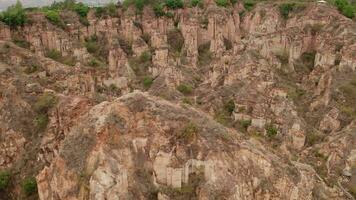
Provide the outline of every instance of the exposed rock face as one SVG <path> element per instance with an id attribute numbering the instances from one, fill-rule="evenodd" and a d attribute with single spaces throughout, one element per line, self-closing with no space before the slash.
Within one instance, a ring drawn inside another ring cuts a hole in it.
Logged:
<path id="1" fill-rule="evenodd" d="M 186 109 L 139 92 L 133 92 L 110 103 L 104 102 L 94 107 L 71 128 L 71 132 L 67 134 L 59 150 L 59 155 L 53 160 L 51 165 L 38 175 L 40 199 L 76 199 L 88 195 L 90 199 L 103 199 L 134 198 L 147 197 L 143 190 L 136 188 L 143 184 L 150 186 L 154 193 L 154 188 L 167 187 L 179 188 L 189 186 L 193 174 L 203 176 L 198 197 L 213 195 L 217 198 L 254 199 L 278 198 L 283 199 L 311 199 L 311 191 L 318 181 L 312 169 L 299 163 L 286 163 L 254 142 L 241 140 L 236 132 L 226 129 L 211 119 L 205 117 L 204 114 L 191 109 Z M 197 124 L 198 133 L 194 141 L 184 142 L 184 138 L 179 139 L 184 126 L 188 123 Z M 89 187 L 90 193 L 83 191 L 83 187 Z M 218 193 L 227 189 L 225 194 Z"/>
<path id="2" fill-rule="evenodd" d="M 65 27 L 58 27 L 49 22 L 42 12 L 34 11 L 27 13 L 32 22 L 13 30 L 0 22 L 0 172 L 6 170 L 12 173 L 11 185 L 5 191 L 5 199 L 22 199 L 21 186 L 23 178 L 32 176 L 37 178 L 39 200 L 110 199 L 202 199 L 350 199 L 355 189 L 356 172 L 355 127 L 356 63 L 355 22 L 342 16 L 338 11 L 330 6 L 311 3 L 290 12 L 288 18 L 281 16 L 278 3 L 257 3 L 252 11 L 247 11 L 241 3 L 225 8 L 216 6 L 214 1 L 205 1 L 203 8 L 198 7 L 170 10 L 168 16 L 156 17 L 152 9 L 147 5 L 139 15 L 134 8 L 118 8 L 114 16 L 97 17 L 92 8 L 87 17 L 89 24 L 84 27 L 76 13 L 67 11 Z M 51 49 L 55 53 L 61 55 L 49 55 Z M 37 193 L 28 198 L 37 198 Z"/>

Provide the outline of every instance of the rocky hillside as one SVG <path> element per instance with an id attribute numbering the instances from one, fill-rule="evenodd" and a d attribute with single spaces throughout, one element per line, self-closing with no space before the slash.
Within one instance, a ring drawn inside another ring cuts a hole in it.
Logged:
<path id="1" fill-rule="evenodd" d="M 209 200 L 239 199 L 249 200 L 280 199 L 301 200 L 356 199 L 356 23 L 342 6 L 330 3 L 279 1 L 225 1 L 221 0 L 191 1 L 167 0 L 165 4 L 152 1 L 140 6 L 139 1 L 126 1 L 122 4 L 113 4 L 100 8 L 87 8 L 81 4 L 75 4 L 73 10 L 61 5 L 24 11 L 25 20 L 19 25 L 0 17 L 5 23 L 0 23 L 0 199 L 74 200 L 78 199 L 103 200 L 131 199 L 186 200 L 190 199 Z"/>

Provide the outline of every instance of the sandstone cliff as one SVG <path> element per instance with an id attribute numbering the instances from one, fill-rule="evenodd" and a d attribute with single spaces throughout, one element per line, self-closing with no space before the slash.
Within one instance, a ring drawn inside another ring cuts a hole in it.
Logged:
<path id="1" fill-rule="evenodd" d="M 330 5 L 310 2 L 290 13 L 287 18 L 281 14 L 278 3 L 260 2 L 249 12 L 240 1 L 232 7 L 219 7 L 212 1 L 205 1 L 204 6 L 171 10 L 171 15 L 157 17 L 150 6 L 146 6 L 139 15 L 132 6 L 126 9 L 118 7 L 114 16 L 97 17 L 92 9 L 89 13 L 87 26 L 83 25 L 76 14 L 68 12 L 66 17 L 72 20 L 63 27 L 53 25 L 41 12 L 33 11 L 28 13 L 31 22 L 15 29 L 0 23 L 0 171 L 11 171 L 11 181 L 5 190 L 0 190 L 0 199 L 39 199 L 43 200 L 100 199 L 281 199 L 354 199 L 356 192 L 356 129 L 355 125 L 356 107 L 356 25 L 354 21 L 343 16 Z M 31 176 L 36 177 L 38 192 L 26 197 L 21 190 L 21 180 Z"/>

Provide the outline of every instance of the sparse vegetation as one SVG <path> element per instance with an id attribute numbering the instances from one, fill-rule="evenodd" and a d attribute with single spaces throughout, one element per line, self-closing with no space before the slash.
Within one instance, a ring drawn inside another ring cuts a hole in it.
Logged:
<path id="1" fill-rule="evenodd" d="M 35 64 L 30 64 L 32 65 L 27 66 L 25 70 L 26 75 L 27 74 L 30 74 L 36 72 L 38 70 L 39 70 L 40 67 L 39 66 Z"/>
<path id="2" fill-rule="evenodd" d="M 123 51 L 129 56 L 132 56 L 133 52 L 132 47 L 132 42 L 124 38 L 120 37 L 116 39 L 118 39 L 118 42 Z"/>
<path id="3" fill-rule="evenodd" d="M 17 3 L 7 8 L 7 10 L 1 13 L 0 14 L 0 21 L 1 21 L 13 28 L 17 28 L 15 27 L 24 25 L 27 20 L 26 14 L 20 1 L 17 1 Z"/>
<path id="4" fill-rule="evenodd" d="M 274 125 L 270 124 L 269 124 L 265 127 L 266 131 L 266 136 L 269 138 L 273 138 L 277 135 L 278 131 L 278 130 Z"/>
<path id="5" fill-rule="evenodd" d="M 22 48 L 29 49 L 30 47 L 30 43 L 24 39 L 22 38 L 16 37 L 14 38 L 13 39 L 13 43 Z"/>
<path id="6" fill-rule="evenodd" d="M 321 142 L 322 142 L 322 141 L 324 137 L 320 134 L 316 132 L 310 132 L 312 133 L 308 133 L 306 136 L 306 146 L 314 146 L 312 145 L 317 144 Z"/>
<path id="7" fill-rule="evenodd" d="M 196 6 L 200 7 L 203 7 L 203 3 L 202 0 L 191 0 L 190 2 L 190 6 L 193 7 L 198 7 Z"/>
<path id="8" fill-rule="evenodd" d="M 310 52 L 306 52 L 301 55 L 301 59 L 304 65 L 305 66 L 306 66 L 310 73 L 314 68 L 314 65 L 316 52 L 314 51 L 308 51 Z"/>
<path id="9" fill-rule="evenodd" d="M 96 36 L 92 36 L 92 37 L 86 39 L 85 42 L 85 46 L 88 52 L 92 54 L 96 54 L 99 48 L 100 48 L 98 42 L 97 43 L 98 38 Z"/>
<path id="10" fill-rule="evenodd" d="M 242 128 L 242 131 L 246 132 L 248 128 L 251 124 L 251 120 L 239 120 L 239 122 L 238 122 L 240 127 Z"/>
<path id="11" fill-rule="evenodd" d="M 92 58 L 88 63 L 89 66 L 92 67 L 96 68 L 105 66 L 105 64 L 101 61 L 96 58 Z"/>
<path id="12" fill-rule="evenodd" d="M 10 180 L 10 173 L 7 171 L 0 171 L 0 191 L 6 189 L 9 184 Z"/>
<path id="13" fill-rule="evenodd" d="M 232 42 L 228 39 L 224 37 L 223 40 L 224 38 L 223 42 L 224 40 L 224 45 L 227 51 L 228 50 L 229 50 L 233 48 L 233 46 Z"/>
<path id="14" fill-rule="evenodd" d="M 340 110 L 349 117 L 354 118 L 356 115 L 356 108 L 355 104 L 356 100 L 356 77 L 354 76 L 351 80 L 341 86 L 339 89 L 341 93 L 341 94 L 336 97 L 339 99 L 337 99 L 339 106 Z"/>
<path id="15" fill-rule="evenodd" d="M 180 84 L 177 88 L 178 91 L 185 95 L 187 95 L 191 94 L 193 90 L 192 86 L 191 86 L 187 84 Z"/>
<path id="16" fill-rule="evenodd" d="M 278 52 L 276 52 L 276 56 L 280 61 L 283 66 L 287 65 L 289 62 L 289 54 L 286 50 L 282 50 Z"/>
<path id="17" fill-rule="evenodd" d="M 57 97 L 50 93 L 44 93 L 44 94 L 38 97 L 37 100 L 34 105 L 34 110 L 38 113 L 47 113 L 57 102 Z"/>
<path id="18" fill-rule="evenodd" d="M 74 57 L 68 56 L 62 56 L 62 53 L 59 51 L 55 49 L 50 49 L 52 50 L 47 50 L 47 53 L 46 51 L 45 56 L 52 59 L 56 61 L 70 66 L 74 66 L 76 61 L 75 61 Z"/>
<path id="19" fill-rule="evenodd" d="M 48 112 L 57 102 L 57 97 L 50 93 L 46 93 L 39 97 L 38 97 L 33 107 L 37 114 L 37 115 L 33 121 L 35 127 L 38 132 L 42 131 L 46 128 L 49 121 L 48 116 Z"/>
<path id="20" fill-rule="evenodd" d="M 23 182 L 22 185 L 22 189 L 25 195 L 29 196 L 37 192 L 37 183 L 35 178 L 33 177 L 28 177 L 30 178 L 26 178 Z"/>
<path id="21" fill-rule="evenodd" d="M 153 78 L 149 76 L 145 76 L 142 81 L 143 85 L 146 89 L 150 88 L 153 83 L 154 79 Z"/>
<path id="22" fill-rule="evenodd" d="M 196 168 L 195 172 L 189 174 L 189 182 L 186 184 L 182 185 L 182 187 L 178 189 L 179 188 L 175 189 L 170 187 L 164 187 L 160 189 L 162 193 L 163 193 L 167 195 L 172 199 L 182 200 L 186 200 L 191 199 L 189 200 L 197 199 L 197 190 L 201 184 L 202 185 L 205 181 L 204 172 L 204 168 L 202 167 L 197 169 Z"/>
<path id="23" fill-rule="evenodd" d="M 210 51 L 210 42 L 203 44 L 198 47 L 198 54 L 199 52 L 198 61 L 200 66 L 204 66 L 210 64 L 213 58 L 213 54 Z"/>
<path id="24" fill-rule="evenodd" d="M 232 114 L 235 109 L 235 104 L 233 100 L 230 100 L 224 104 L 224 110 L 230 115 Z"/>
<path id="25" fill-rule="evenodd" d="M 183 140 L 183 141 L 188 143 L 193 141 L 197 138 L 199 134 L 199 130 L 198 126 L 194 123 L 193 122 L 189 122 L 183 129 L 178 137 L 178 138 Z"/>
<path id="26" fill-rule="evenodd" d="M 131 68 L 135 71 L 136 75 L 145 75 L 150 65 L 151 67 L 152 63 L 152 56 L 150 52 L 148 51 L 144 51 L 140 56 L 136 57 L 131 57 L 129 60 L 129 64 Z"/>

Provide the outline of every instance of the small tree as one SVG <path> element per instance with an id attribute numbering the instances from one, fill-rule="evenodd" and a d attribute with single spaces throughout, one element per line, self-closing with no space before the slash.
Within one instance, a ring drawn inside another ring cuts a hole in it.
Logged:
<path id="1" fill-rule="evenodd" d="M 156 17 L 160 17 L 165 15 L 164 8 L 164 4 L 162 3 L 157 3 L 153 6 L 153 10 L 156 16 Z"/>
<path id="2" fill-rule="evenodd" d="M 9 7 L 8 7 L 6 11 L 0 14 L 0 20 L 2 21 L 6 24 L 13 28 L 17 26 L 21 26 L 25 24 L 26 20 L 26 15 L 22 5 L 20 1 L 19 2 L 18 0 L 16 4 Z"/>

